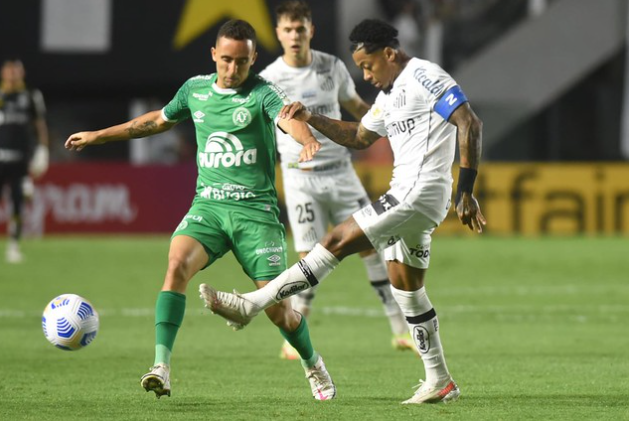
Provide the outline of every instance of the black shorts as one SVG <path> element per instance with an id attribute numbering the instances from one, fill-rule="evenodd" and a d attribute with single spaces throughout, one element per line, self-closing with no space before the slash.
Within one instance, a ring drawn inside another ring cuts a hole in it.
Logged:
<path id="1" fill-rule="evenodd" d="M 17 187 L 21 189 L 22 181 L 24 177 L 28 174 L 28 165 L 26 161 L 19 161 L 15 162 L 11 162 L 7 163 L 3 162 L 0 162 L 0 189 L 5 185 L 9 185 L 12 189 Z"/>

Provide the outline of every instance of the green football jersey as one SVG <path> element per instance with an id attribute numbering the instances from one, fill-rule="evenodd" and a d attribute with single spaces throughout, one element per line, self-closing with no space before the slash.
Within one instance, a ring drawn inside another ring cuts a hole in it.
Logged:
<path id="1" fill-rule="evenodd" d="M 275 179 L 276 147 L 275 132 L 276 117 L 284 104 L 289 102 L 284 93 L 273 84 L 252 73 L 238 89 L 223 89 L 215 85 L 217 74 L 197 76 L 187 80 L 174 97 L 161 111 L 166 121 L 179 122 L 192 117 L 196 129 L 198 174 L 195 201 L 204 200 L 220 203 L 241 204 L 278 212 Z"/>

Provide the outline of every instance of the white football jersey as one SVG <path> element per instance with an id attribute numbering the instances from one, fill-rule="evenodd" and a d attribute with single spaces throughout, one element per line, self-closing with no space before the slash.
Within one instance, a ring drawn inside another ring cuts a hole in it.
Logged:
<path id="1" fill-rule="evenodd" d="M 311 112 L 320 114 L 335 119 L 341 119 L 341 111 L 339 101 L 347 101 L 356 96 L 355 85 L 345 65 L 338 57 L 312 49 L 312 63 L 304 67 L 293 67 L 286 64 L 282 57 L 278 58 L 261 72 L 260 76 L 272 82 L 281 88 L 292 101 L 298 101 L 304 104 Z M 299 168 L 308 168 L 345 158 L 350 160 L 350 153 L 346 148 L 331 141 L 315 129 L 310 127 L 314 135 L 323 146 L 311 162 L 299 163 Z M 302 145 L 297 143 L 292 137 L 276 129 L 278 148 L 283 166 L 292 165 L 297 165 Z"/>
<path id="2" fill-rule="evenodd" d="M 442 99 L 444 93 L 457 85 L 450 75 L 435 63 L 413 57 L 396 79 L 388 92 L 381 91 L 371 109 L 362 119 L 363 126 L 369 130 L 389 138 L 394 157 L 394 168 L 389 193 L 400 201 L 414 202 L 421 211 L 438 223 L 445 217 L 449 203 L 452 186 L 451 168 L 455 156 L 456 136 L 456 127 L 445 120 L 435 108 L 438 102 L 444 103 L 453 111 L 456 107 L 456 101 L 464 102 L 466 98 L 448 95 Z"/>

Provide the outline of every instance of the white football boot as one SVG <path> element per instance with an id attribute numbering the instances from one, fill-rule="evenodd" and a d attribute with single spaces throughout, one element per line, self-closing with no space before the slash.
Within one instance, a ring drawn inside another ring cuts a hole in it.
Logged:
<path id="1" fill-rule="evenodd" d="M 413 341 L 409 332 L 401 334 L 394 334 L 391 340 L 391 344 L 394 349 L 401 351 L 411 350 L 418 356 L 421 358 L 419 351 L 415 345 Z"/>
<path id="2" fill-rule="evenodd" d="M 402 402 L 402 404 L 412 404 L 435 403 L 441 402 L 446 403 L 454 401 L 460 396 L 460 391 L 458 387 L 451 377 L 434 385 L 430 385 L 423 380 L 420 380 L 417 391 L 415 393 L 410 399 Z"/>
<path id="3" fill-rule="evenodd" d="M 158 364 L 152 367 L 151 367 L 149 372 L 141 377 L 141 385 L 147 392 L 154 391 L 157 398 L 159 398 L 164 395 L 171 396 L 170 377 L 170 369 L 168 365 L 162 364 Z"/>
<path id="4" fill-rule="evenodd" d="M 235 330 L 243 329 L 262 309 L 244 298 L 235 291 L 232 293 L 218 291 L 206 284 L 201 284 L 199 288 L 200 296 L 205 302 L 205 306 L 210 309 L 213 313 L 218 315 L 227 320 L 227 324 Z"/>
<path id="5" fill-rule="evenodd" d="M 333 399 L 336 395 L 336 388 L 332 379 L 326 368 L 321 356 L 319 356 L 315 365 L 310 368 L 304 368 L 308 381 L 309 381 L 314 399 L 323 401 Z"/>
<path id="6" fill-rule="evenodd" d="M 18 242 L 14 240 L 9 240 L 7 244 L 6 253 L 5 258 L 8 263 L 18 264 L 23 262 L 24 258 L 20 250 Z"/>
<path id="7" fill-rule="evenodd" d="M 280 353 L 280 359 L 291 360 L 297 360 L 301 358 L 298 352 L 291 344 L 286 341 L 284 341 Z"/>

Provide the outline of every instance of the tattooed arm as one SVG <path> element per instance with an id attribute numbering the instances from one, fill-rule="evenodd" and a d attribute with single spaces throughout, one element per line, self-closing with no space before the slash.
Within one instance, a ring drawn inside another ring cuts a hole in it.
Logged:
<path id="1" fill-rule="evenodd" d="M 281 118 L 288 119 L 295 119 L 306 122 L 330 139 L 336 143 L 349 148 L 358 149 L 364 149 L 368 147 L 382 136 L 365 128 L 361 123 L 355 122 L 349 122 L 331 119 L 323 115 L 310 113 L 301 103 L 296 102 L 291 104 L 284 106 L 280 112 Z"/>
<path id="2" fill-rule="evenodd" d="M 162 117 L 161 110 L 154 110 L 125 123 L 96 131 L 86 132 L 80 132 L 70 135 L 65 143 L 65 148 L 79 151 L 89 145 L 101 144 L 113 141 L 120 141 L 149 136 L 166 131 L 173 127 L 176 123 L 165 121 Z"/>
<path id="3" fill-rule="evenodd" d="M 455 199 L 455 208 L 458 216 L 463 225 L 467 225 L 470 229 L 479 233 L 482 232 L 482 227 L 486 224 L 486 220 L 481 211 L 478 201 L 473 195 L 473 188 L 480 160 L 482 148 L 482 123 L 467 102 L 457 108 L 451 116 L 448 121 L 457 127 L 457 137 L 459 145 L 460 161 L 459 177 Z"/>

